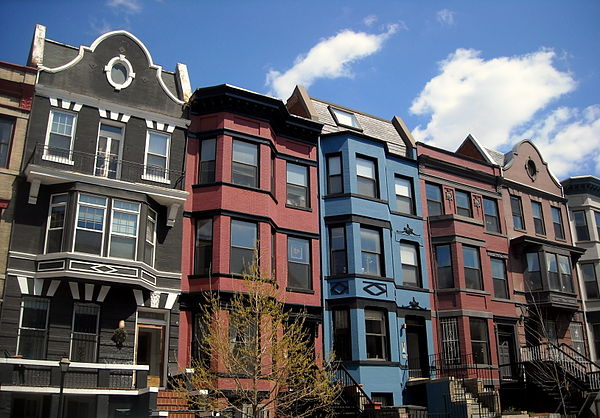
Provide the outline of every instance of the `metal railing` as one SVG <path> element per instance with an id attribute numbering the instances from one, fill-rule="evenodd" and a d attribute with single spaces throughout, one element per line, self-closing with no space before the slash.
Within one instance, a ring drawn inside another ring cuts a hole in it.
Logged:
<path id="1" fill-rule="evenodd" d="M 336 362 L 332 364 L 334 381 L 342 386 L 342 395 L 341 395 L 344 406 L 351 408 L 358 414 L 362 413 L 367 409 L 373 409 L 375 404 L 362 388 L 362 387 L 352 376 L 342 362 Z"/>
<path id="2" fill-rule="evenodd" d="M 184 175 L 182 171 L 167 169 L 162 166 L 145 164 L 124 160 L 115 155 L 109 154 L 104 152 L 90 153 L 46 146 L 38 142 L 28 162 L 30 164 L 42 165 L 104 178 L 133 182 L 138 182 L 152 184 L 162 184 L 166 187 L 178 189 L 183 189 L 183 179 Z"/>
<path id="3" fill-rule="evenodd" d="M 65 375 L 64 388 L 105 389 L 114 389 L 123 390 L 142 389 L 147 387 L 147 378 L 149 369 L 148 365 L 116 364 L 71 362 L 68 370 Z M 59 387 L 61 371 L 59 361 L 25 359 L 19 358 L 0 358 L 0 386 L 6 391 L 11 386 L 46 387 Z"/>

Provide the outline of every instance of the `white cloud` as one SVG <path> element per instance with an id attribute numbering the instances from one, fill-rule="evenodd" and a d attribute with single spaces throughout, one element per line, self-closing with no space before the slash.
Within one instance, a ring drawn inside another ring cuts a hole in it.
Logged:
<path id="1" fill-rule="evenodd" d="M 561 178 L 573 175 L 581 175 L 593 173 L 600 173 L 600 105 L 592 105 L 582 111 L 578 109 L 563 107 L 554 110 L 542 120 L 535 121 L 529 128 L 513 137 L 513 142 L 525 138 L 532 139 L 549 165 L 554 174 Z"/>
<path id="2" fill-rule="evenodd" d="M 373 25 L 378 19 L 376 15 L 369 15 L 363 19 L 363 23 L 367 26 L 369 27 Z"/>
<path id="3" fill-rule="evenodd" d="M 142 9 L 141 5 L 138 0 L 108 0 L 106 4 L 110 7 L 114 9 L 118 9 L 119 11 L 123 11 L 127 13 L 139 13 Z"/>
<path id="4" fill-rule="evenodd" d="M 398 25 L 389 25 L 386 31 L 380 34 L 369 34 L 362 32 L 354 32 L 350 30 L 345 30 L 332 37 L 320 41 L 305 55 L 301 55 L 296 58 L 293 67 L 282 73 L 272 69 L 266 75 L 266 84 L 270 89 L 269 94 L 284 98 L 288 98 L 296 84 L 302 85 L 308 88 L 314 81 L 320 78 L 352 77 L 350 65 L 360 59 L 368 56 L 380 50 L 385 40 L 397 31 Z"/>
<path id="5" fill-rule="evenodd" d="M 427 141 L 446 149 L 454 149 L 470 132 L 488 147 L 497 148 L 509 142 L 515 130 L 531 120 L 534 115 L 555 99 L 575 89 L 576 83 L 570 74 L 558 71 L 552 65 L 555 54 L 550 50 L 542 50 L 521 56 L 493 58 L 487 61 L 481 58 L 479 51 L 468 49 L 458 49 L 440 63 L 440 74 L 431 79 L 412 103 L 410 110 L 415 115 L 430 115 L 430 120 L 425 127 L 417 126 L 413 133 L 418 140 Z"/>
<path id="6" fill-rule="evenodd" d="M 97 21 L 95 18 L 90 21 L 90 25 L 91 29 L 94 33 L 94 35 L 101 35 L 105 33 L 109 32 L 113 30 L 113 28 L 106 20 L 102 19 L 101 21 Z"/>
<path id="7" fill-rule="evenodd" d="M 438 22 L 442 25 L 452 26 L 456 23 L 455 22 L 454 18 L 455 12 L 447 9 L 443 9 L 439 11 L 438 11 L 436 15 L 436 18 Z"/>

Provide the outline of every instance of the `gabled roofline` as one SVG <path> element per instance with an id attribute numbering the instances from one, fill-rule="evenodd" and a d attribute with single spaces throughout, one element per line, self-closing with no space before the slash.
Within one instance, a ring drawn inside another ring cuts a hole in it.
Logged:
<path id="1" fill-rule="evenodd" d="M 171 99 L 178 104 L 183 105 L 185 102 L 174 95 L 165 84 L 161 74 L 163 70 L 162 66 L 155 64 L 149 51 L 142 41 L 128 31 L 122 30 L 117 30 L 105 33 L 101 35 L 89 46 L 81 45 L 77 56 L 69 62 L 59 67 L 48 67 L 43 64 L 43 42 L 45 38 L 46 27 L 42 25 L 36 25 L 36 28 L 32 45 L 31 60 L 32 64 L 37 64 L 38 70 L 50 73 L 56 73 L 72 67 L 78 63 L 84 56 L 86 51 L 94 52 L 100 43 L 110 37 L 120 35 L 127 36 L 140 46 L 146 57 L 149 63 L 150 68 L 156 69 L 156 76 L 160 86 Z M 178 82 L 182 91 L 182 95 L 185 97 L 187 91 L 191 92 L 191 88 L 189 85 L 189 78 L 187 78 L 187 66 L 185 71 L 187 82 L 187 87 L 184 79 L 183 83 L 179 76 L 183 70 L 179 68 L 185 64 L 178 64 Z"/>
<path id="2" fill-rule="evenodd" d="M 472 134 L 468 134 L 461 144 L 454 153 L 458 154 L 460 150 L 467 141 L 471 142 L 476 148 L 479 152 L 484 158 L 488 164 L 499 167 L 499 165 L 491 156 L 487 151 L 480 143 Z"/>
<path id="3" fill-rule="evenodd" d="M 552 179 L 558 187 L 562 190 L 562 185 L 558 178 L 555 176 L 545 160 L 542 154 L 532 140 L 528 139 L 524 139 L 514 145 L 511 151 L 505 155 L 510 157 L 509 161 L 504 165 L 503 169 L 508 170 L 512 166 L 514 159 L 513 155 L 518 155 L 517 149 L 524 143 L 527 142 L 533 147 L 540 157 L 541 160 L 550 175 Z"/>

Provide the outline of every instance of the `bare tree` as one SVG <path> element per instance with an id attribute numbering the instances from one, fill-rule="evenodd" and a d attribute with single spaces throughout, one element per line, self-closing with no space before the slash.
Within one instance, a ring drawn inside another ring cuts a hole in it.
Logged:
<path id="1" fill-rule="evenodd" d="M 333 383 L 331 371 L 320 358 L 315 357 L 314 343 L 306 328 L 306 315 L 303 311 L 292 316 L 278 297 L 277 285 L 271 278 L 261 275 L 258 264 L 248 265 L 244 278 L 242 291 L 233 294 L 228 300 L 216 293 L 207 294 L 206 303 L 201 305 L 201 328 L 206 332 L 198 337 L 199 355 L 192 374 L 186 383 L 185 391 L 198 409 L 217 411 L 237 411 L 241 416 L 255 418 L 269 416 L 286 417 L 327 416 L 331 413 L 329 409 L 340 391 Z"/>

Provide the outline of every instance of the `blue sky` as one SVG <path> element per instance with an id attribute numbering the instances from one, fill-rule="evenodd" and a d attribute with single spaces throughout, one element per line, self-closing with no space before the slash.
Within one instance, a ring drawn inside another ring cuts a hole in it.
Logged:
<path id="1" fill-rule="evenodd" d="M 126 29 L 145 42 L 155 62 L 172 71 L 178 61 L 187 64 L 193 88 L 227 83 L 286 99 L 295 84 L 303 84 L 313 96 L 388 119 L 395 115 L 402 117 L 418 139 L 453 151 L 469 133 L 486 146 L 507 152 L 520 139 L 529 138 L 536 143 L 558 177 L 600 173 L 600 0 L 556 1 L 552 0 L 458 1 L 232 1 L 116 0 L 92 1 L 52 1 L 4 0 L 0 5 L 2 13 L 0 60 L 25 64 L 35 23 L 46 25 L 48 38 L 76 46 L 91 44 L 96 37 L 109 30 Z"/>

